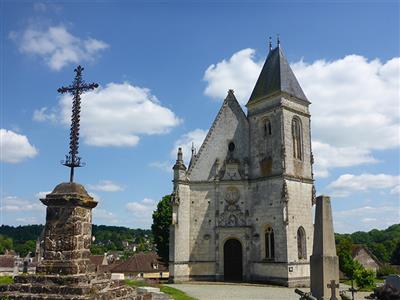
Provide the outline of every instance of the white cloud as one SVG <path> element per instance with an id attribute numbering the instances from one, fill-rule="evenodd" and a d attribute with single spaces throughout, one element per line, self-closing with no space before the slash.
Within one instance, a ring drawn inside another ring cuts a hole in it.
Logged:
<path id="1" fill-rule="evenodd" d="M 317 177 L 327 177 L 329 174 L 328 170 L 332 168 L 343 167 L 347 167 L 369 163 L 375 163 L 378 161 L 373 158 L 369 150 L 362 149 L 355 147 L 335 147 L 328 144 L 313 140 L 312 147 L 315 160 L 314 171 L 314 175 Z"/>
<path id="2" fill-rule="evenodd" d="M 103 180 L 98 183 L 94 185 L 88 185 L 88 188 L 94 190 L 94 191 L 111 192 L 116 192 L 123 191 L 123 187 L 109 180 Z"/>
<path id="3" fill-rule="evenodd" d="M 23 224 L 37 224 L 39 223 L 37 217 L 30 216 L 32 217 L 22 217 L 16 218 L 16 221 Z"/>
<path id="4" fill-rule="evenodd" d="M 399 223 L 400 217 L 399 207 L 393 206 L 365 206 L 347 210 L 337 211 L 333 211 L 333 216 L 335 228 L 335 232 L 349 232 L 349 228 L 351 228 L 351 232 L 358 231 L 368 231 L 373 228 L 382 229 L 386 228 L 391 225 Z M 358 220 L 355 222 L 353 221 Z"/>
<path id="5" fill-rule="evenodd" d="M 200 129 L 196 129 L 186 133 L 182 135 L 175 141 L 170 153 L 171 160 L 165 161 L 155 161 L 150 163 L 149 166 L 152 167 L 157 168 L 168 173 L 171 173 L 174 164 L 177 157 L 177 152 L 179 147 L 183 148 L 182 149 L 184 161 L 187 167 L 191 159 L 192 144 L 197 152 L 202 144 L 203 141 L 206 136 L 207 131 Z"/>
<path id="6" fill-rule="evenodd" d="M 130 212 L 137 218 L 136 223 L 142 224 L 144 226 L 148 228 L 152 223 L 152 215 L 153 211 L 155 211 L 157 206 L 157 202 L 151 199 L 147 198 L 144 199 L 140 201 L 130 202 L 129 201 L 126 205 L 126 209 Z"/>
<path id="7" fill-rule="evenodd" d="M 192 144 L 193 144 L 196 150 L 197 151 L 198 151 L 202 144 L 207 134 L 207 131 L 202 129 L 196 129 L 194 130 L 186 133 L 182 135 L 179 139 L 175 141 L 173 149 L 171 151 L 171 157 L 175 158 L 176 160 L 178 148 L 180 147 L 182 148 L 183 156 L 186 166 L 189 162 L 191 157 L 191 152 Z"/>
<path id="8" fill-rule="evenodd" d="M 292 64 L 292 68 L 304 91 L 312 103 L 310 107 L 312 116 L 312 133 L 316 147 L 316 176 L 328 176 L 330 168 L 351 166 L 376 162 L 371 154 L 371 150 L 395 148 L 400 145 L 399 89 L 400 77 L 400 58 L 396 57 L 383 63 L 377 59 L 371 60 L 359 55 L 349 55 L 333 61 L 319 60 L 309 63 L 302 60 Z M 205 72 L 204 78 L 207 82 L 205 94 L 222 100 L 228 88 L 232 88 L 242 104 L 246 103 L 256 82 L 263 63 L 254 59 L 254 49 L 245 49 L 235 53 L 231 58 L 212 65 Z"/>
<path id="9" fill-rule="evenodd" d="M 367 173 L 359 175 L 347 174 L 342 175 L 337 179 L 329 184 L 328 187 L 332 189 L 341 193 L 341 196 L 348 196 L 352 192 L 363 191 L 367 191 L 373 189 L 387 189 L 391 188 L 395 189 L 400 183 L 400 176 L 395 176 L 384 174 L 370 174 Z M 335 195 L 340 197 L 340 194 Z"/>
<path id="10" fill-rule="evenodd" d="M 32 145 L 30 143 L 27 136 L 16 133 L 10 130 L 0 129 L 0 160 L 4 162 L 11 163 L 17 163 L 22 161 L 28 158 L 33 158 L 38 154 L 38 150 Z"/>
<path id="11" fill-rule="evenodd" d="M 170 173 L 172 172 L 173 164 L 171 161 L 156 161 L 152 162 L 148 165 L 151 167 L 157 168 L 163 171 Z"/>
<path id="12" fill-rule="evenodd" d="M 180 124 L 183 121 L 177 117 L 173 111 L 166 107 L 162 106 L 156 97 L 152 95 L 149 89 L 134 86 L 126 82 L 124 83 L 109 83 L 104 87 L 100 87 L 95 90 L 82 95 L 81 128 L 81 136 L 86 144 L 103 147 L 110 146 L 122 147 L 123 146 L 135 146 L 139 141 L 141 135 L 146 135 L 163 134 L 167 133 L 174 127 Z M 60 98 L 58 113 L 58 119 L 68 127 L 70 124 L 72 100 L 70 95 L 65 95 Z M 42 117 L 47 120 L 52 119 L 49 117 Z"/>
<path id="13" fill-rule="evenodd" d="M 44 191 L 40 192 L 39 192 L 34 195 L 35 199 L 41 199 L 45 198 L 47 194 L 51 193 L 51 191 L 47 191 L 43 192 Z"/>
<path id="14" fill-rule="evenodd" d="M 262 61 L 258 62 L 254 61 L 255 49 L 246 48 L 235 53 L 227 60 L 223 60 L 219 63 L 210 65 L 205 72 L 203 79 L 208 82 L 204 93 L 210 97 L 222 100 L 226 97 L 226 94 L 229 89 L 234 89 L 236 97 L 241 104 L 246 104 L 248 100 L 259 74 L 262 66 Z"/>
<path id="15" fill-rule="evenodd" d="M 41 122 L 48 121 L 53 122 L 57 121 L 57 118 L 56 111 L 53 109 L 49 112 L 47 107 L 42 107 L 42 108 L 34 110 L 33 116 L 33 120 L 36 121 Z"/>
<path id="16" fill-rule="evenodd" d="M 70 63 L 78 64 L 84 61 L 93 61 L 98 55 L 100 51 L 109 47 L 109 45 L 102 41 L 91 38 L 82 39 L 71 34 L 62 24 L 58 26 L 51 26 L 46 29 L 39 29 L 32 26 L 25 29 L 22 33 L 14 32 L 15 31 L 9 33 L 10 38 L 16 42 L 21 53 L 24 53 L 34 55 L 41 57 L 50 68 L 57 71 L 61 69 Z M 42 10 L 46 6 L 41 6 Z"/>
<path id="17" fill-rule="evenodd" d="M 45 210 L 45 206 L 40 202 L 38 200 L 34 201 L 30 201 L 14 196 L 7 196 L 2 199 L 1 208 L 2 211 L 9 212 L 33 211 L 43 211 Z"/>
<path id="18" fill-rule="evenodd" d="M 396 147 L 400 145 L 399 126 L 399 84 L 400 58 L 394 58 L 384 63 L 376 59 L 371 61 L 361 56 L 355 55 L 349 55 L 341 59 L 330 61 L 320 60 L 310 64 L 301 61 L 292 65 L 294 71 L 297 75 L 302 86 L 312 103 L 311 108 L 313 119 L 313 137 L 336 147 L 357 147 L 364 150 L 375 149 L 386 149 Z"/>
<path id="19" fill-rule="evenodd" d="M 114 224 L 118 223 L 118 219 L 116 215 L 113 213 L 105 209 L 101 208 L 95 208 L 93 211 L 93 223 L 99 223 L 99 221 L 106 221 Z"/>
<path id="20" fill-rule="evenodd" d="M 33 7 L 34 11 L 39 12 L 45 12 L 47 11 L 47 7 L 46 4 L 39 2 L 37 2 L 33 4 Z"/>
<path id="21" fill-rule="evenodd" d="M 398 185 L 394 187 L 390 192 L 390 194 L 396 195 L 400 195 L 400 185 Z"/>

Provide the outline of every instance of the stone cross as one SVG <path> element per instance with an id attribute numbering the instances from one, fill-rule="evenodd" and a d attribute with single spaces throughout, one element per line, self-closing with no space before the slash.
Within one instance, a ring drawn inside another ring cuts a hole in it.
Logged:
<path id="1" fill-rule="evenodd" d="M 79 132 L 80 112 L 81 108 L 80 104 L 81 100 L 80 95 L 84 92 L 94 89 L 98 87 L 97 83 L 86 84 L 82 79 L 82 73 L 84 68 L 79 65 L 74 71 L 76 74 L 73 84 L 67 87 L 62 87 L 57 90 L 61 94 L 67 93 L 71 94 L 73 97 L 72 115 L 71 119 L 70 140 L 70 148 L 69 155 L 66 155 L 66 159 L 62 164 L 70 168 L 70 182 L 73 182 L 74 172 L 74 168 L 82 166 L 81 162 L 81 158 L 76 155 L 78 155 L 79 141 Z"/>
<path id="2" fill-rule="evenodd" d="M 336 288 L 339 288 L 339 284 L 336 283 L 335 280 L 331 280 L 331 281 L 328 285 L 327 283 L 327 287 L 331 289 L 331 296 L 330 300 L 338 300 L 336 296 Z"/>

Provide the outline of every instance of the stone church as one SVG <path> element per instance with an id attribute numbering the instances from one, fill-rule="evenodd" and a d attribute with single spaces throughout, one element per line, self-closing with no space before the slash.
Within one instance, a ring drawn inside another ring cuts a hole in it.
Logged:
<path id="1" fill-rule="evenodd" d="M 247 105 L 247 116 L 230 89 L 198 153 L 193 152 L 189 165 L 185 166 L 180 148 L 174 168 L 173 193 L 172 198 L 173 214 L 170 232 L 170 277 L 175 281 L 201 280 L 252 281 L 273 283 L 292 287 L 309 285 L 310 275 L 309 258 L 311 254 L 313 237 L 312 209 L 315 193 L 313 182 L 309 102 L 302 90 L 278 42 L 278 47 L 270 50 Z"/>

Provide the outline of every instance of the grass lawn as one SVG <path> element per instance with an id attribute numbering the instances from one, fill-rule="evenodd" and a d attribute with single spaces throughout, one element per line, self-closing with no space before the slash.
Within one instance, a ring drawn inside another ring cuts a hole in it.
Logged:
<path id="1" fill-rule="evenodd" d="M 354 281 L 354 287 L 361 292 L 373 292 L 374 288 L 378 286 L 378 284 L 382 284 L 384 283 L 384 279 L 376 278 L 374 279 L 375 285 L 374 287 L 370 287 L 359 289 Z M 351 286 L 351 280 L 340 280 L 340 282 L 349 286 Z"/>
<path id="2" fill-rule="evenodd" d="M 13 283 L 13 280 L 11 276 L 0 276 L 0 285 L 10 284 Z"/>
<path id="3" fill-rule="evenodd" d="M 159 284 L 155 284 L 140 280 L 125 280 L 125 283 L 130 286 L 139 287 L 149 286 L 152 287 L 156 287 L 160 288 L 160 291 L 171 296 L 174 300 L 197 300 L 194 298 L 189 296 L 185 293 L 177 289 Z"/>

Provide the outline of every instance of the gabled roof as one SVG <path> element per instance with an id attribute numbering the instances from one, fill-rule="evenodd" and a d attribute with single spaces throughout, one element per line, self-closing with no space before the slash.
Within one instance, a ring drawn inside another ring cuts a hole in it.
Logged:
<path id="1" fill-rule="evenodd" d="M 203 152 L 204 152 L 211 137 L 217 126 L 219 126 L 221 117 L 227 109 L 231 109 L 233 113 L 243 120 L 247 123 L 248 121 L 246 116 L 243 110 L 235 96 L 233 90 L 229 89 L 226 97 L 223 102 L 221 107 L 214 120 L 203 142 L 197 153 L 190 162 L 189 167 L 187 173 L 189 177 L 201 158 Z"/>
<path id="2" fill-rule="evenodd" d="M 308 102 L 308 100 L 301 88 L 287 60 L 286 59 L 280 46 L 270 51 L 248 102 L 247 105 L 254 101 L 271 95 L 277 92 L 284 92 L 297 98 Z"/>
<path id="3" fill-rule="evenodd" d="M 367 246 L 360 244 L 353 244 L 351 248 L 352 254 L 352 258 L 354 258 L 358 255 L 361 250 L 364 250 L 379 266 L 381 263 L 381 261 L 371 252 Z"/>

